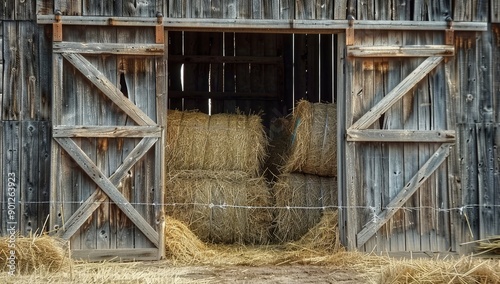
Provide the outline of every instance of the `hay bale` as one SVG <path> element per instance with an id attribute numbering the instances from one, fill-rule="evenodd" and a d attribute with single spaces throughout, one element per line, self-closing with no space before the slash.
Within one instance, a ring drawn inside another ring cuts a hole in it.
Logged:
<path id="1" fill-rule="evenodd" d="M 500 235 L 495 235 L 497 236 L 491 236 L 485 239 L 481 240 L 477 242 L 477 246 L 476 249 L 480 252 L 477 254 L 486 254 L 490 253 L 495 254 L 500 254 Z"/>
<path id="2" fill-rule="evenodd" d="M 167 214 L 186 223 L 193 232 L 203 241 L 217 243 L 265 244 L 269 242 L 269 229 L 272 220 L 271 203 L 271 196 L 265 180 L 261 178 L 251 178 L 244 172 L 182 171 L 171 173 L 167 184 L 165 203 Z M 253 207 L 267 207 L 265 208 L 251 208 Z"/>
<path id="3" fill-rule="evenodd" d="M 12 268 L 8 265 L 14 264 L 15 268 L 15 273 L 30 273 L 41 270 L 50 271 L 57 271 L 66 265 L 67 261 L 62 241 L 46 235 L 30 237 L 16 236 L 14 244 L 15 260 L 12 264 L 9 259 L 12 249 L 9 245 L 9 237 L 4 237 L 0 238 L 0 261 L 3 265 L 1 270 L 8 272 Z"/>
<path id="4" fill-rule="evenodd" d="M 168 171 L 191 170 L 230 171 L 242 171 L 254 176 L 258 176 L 265 154 L 267 141 L 260 116 L 254 115 L 228 114 L 218 114 L 210 116 L 199 112 L 183 112 L 170 110 L 167 116 L 167 167 Z"/>
<path id="5" fill-rule="evenodd" d="M 273 193 L 276 201 L 275 220 L 275 229 L 274 234 L 277 239 L 282 242 L 293 241 L 298 240 L 319 222 L 325 209 L 334 209 L 337 205 L 337 182 L 336 178 L 329 178 L 298 173 L 282 174 L 273 187 Z"/>
<path id="6" fill-rule="evenodd" d="M 336 104 L 312 103 L 302 100 L 296 106 L 292 120 L 291 127 L 291 147 L 286 164 L 283 168 L 283 172 L 288 173 L 296 171 L 311 174 L 330 177 L 335 177 L 337 174 L 337 125 Z"/>

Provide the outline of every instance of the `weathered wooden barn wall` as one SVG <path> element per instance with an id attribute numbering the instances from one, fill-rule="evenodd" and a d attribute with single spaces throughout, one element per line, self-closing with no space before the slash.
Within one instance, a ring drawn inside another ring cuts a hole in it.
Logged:
<path id="1" fill-rule="evenodd" d="M 0 172 L 2 179 L 0 186 L 1 203 L 0 220 L 0 235 L 6 234 L 7 228 L 15 222 L 16 230 L 25 235 L 36 231 L 40 232 L 49 213 L 49 179 L 51 134 L 50 115 L 50 98 L 51 88 L 49 84 L 50 80 L 50 39 L 46 33 L 46 28 L 37 26 L 35 15 L 35 1 L 6 1 L 0 7 L 0 86 L 0 130 Z M 15 208 L 15 214 L 9 213 L 8 209 Z"/>
<path id="2" fill-rule="evenodd" d="M 416 130 L 456 130 L 456 140 L 446 161 L 405 204 L 407 209 L 398 211 L 361 249 L 393 250 L 469 251 L 461 243 L 499 233 L 500 203 L 499 161 L 497 152 L 500 103 L 500 6 L 496 0 L 390 1 L 374 0 L 330 1 L 252 0 L 171 1 L 117 0 L 102 1 L 92 0 L 35 0 L 29 1 L 7 1 L 0 8 L 0 97 L 1 102 L 0 171 L 4 178 L 0 188 L 2 198 L 0 235 L 6 233 L 8 213 L 9 173 L 16 175 L 15 190 L 18 228 L 22 235 L 41 228 L 51 210 L 54 223 L 60 223 L 78 208 L 79 203 L 95 190 L 95 186 L 67 155 L 60 154 L 58 171 L 50 173 L 50 155 L 52 143 L 52 30 L 51 25 L 36 25 L 36 14 L 51 15 L 58 9 L 64 15 L 134 17 L 155 17 L 157 12 L 172 18 L 259 19 L 345 19 L 349 13 L 359 20 L 443 21 L 449 15 L 456 21 L 491 22 L 487 32 L 455 32 L 456 55 L 442 63 L 413 90 L 387 112 L 373 128 Z M 346 56 L 345 34 L 277 34 L 225 31 L 201 32 L 168 30 L 170 108 L 209 110 L 208 92 L 212 113 L 233 111 L 237 108 L 245 112 L 263 111 L 266 122 L 289 112 L 297 98 L 306 98 L 312 101 L 339 101 L 339 119 L 346 127 L 338 130 L 342 140 L 347 127 L 422 62 L 425 58 L 350 58 Z M 341 140 L 340 157 L 344 164 L 339 173 L 352 179 L 341 178 L 341 207 L 356 207 L 357 222 L 349 223 L 349 210 L 341 213 L 342 238 L 346 244 L 368 223 L 376 221 L 377 214 L 407 181 L 439 148 L 439 143 L 349 142 Z M 119 55 L 85 56 L 149 116 L 158 115 L 152 97 L 157 70 L 153 59 Z M 70 124 L 132 124 L 129 120 L 107 101 L 98 101 L 99 95 L 72 66 L 64 63 L 63 92 L 61 123 Z M 76 249 L 151 247 L 149 242 L 112 204 L 104 203 L 72 241 Z M 96 42 L 149 42 L 155 40 L 151 28 L 85 27 L 72 26 L 64 29 L 65 40 Z M 107 174 L 111 174 L 139 139 L 75 138 L 76 142 Z M 444 32 L 356 31 L 355 44 L 366 45 L 443 44 Z M 154 202 L 151 192 L 134 192 L 131 188 L 150 188 L 155 164 L 144 161 L 134 166 L 122 187 L 151 225 L 157 221 L 142 204 Z M 49 197 L 49 178 L 57 175 L 60 190 Z M 356 188 L 358 200 L 349 202 L 346 183 L 352 181 L 349 188 Z M 181 83 L 181 65 L 183 64 L 184 88 Z M 154 156 L 150 151 L 146 160 Z"/>

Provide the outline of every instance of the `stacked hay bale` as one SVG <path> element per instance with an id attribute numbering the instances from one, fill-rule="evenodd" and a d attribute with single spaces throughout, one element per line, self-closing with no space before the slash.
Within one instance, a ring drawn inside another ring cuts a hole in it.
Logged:
<path id="1" fill-rule="evenodd" d="M 240 243 L 261 244 L 269 242 L 269 228 L 272 219 L 271 204 L 271 196 L 265 179 L 260 176 L 262 162 L 265 155 L 267 142 L 260 117 L 256 115 L 226 114 L 207 115 L 199 112 L 191 112 L 169 111 L 167 121 L 167 184 L 165 201 L 167 214 L 186 223 L 197 236 L 204 241 L 219 243 Z"/>
<path id="2" fill-rule="evenodd" d="M 273 188 L 276 205 L 275 218 L 275 229 L 274 234 L 277 239 L 283 242 L 297 240 L 320 221 L 324 210 L 333 210 L 337 205 L 337 162 L 336 143 L 337 135 L 336 108 L 335 104 L 312 103 L 305 101 L 299 101 L 290 122 L 290 147 L 280 174 Z"/>

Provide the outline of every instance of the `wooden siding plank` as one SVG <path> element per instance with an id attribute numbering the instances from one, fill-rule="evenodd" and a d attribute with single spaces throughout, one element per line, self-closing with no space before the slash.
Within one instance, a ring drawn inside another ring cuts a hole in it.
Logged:
<path id="1" fill-rule="evenodd" d="M 477 152 L 478 162 L 477 166 L 478 174 L 479 204 L 479 236 L 475 237 L 479 239 L 484 239 L 493 235 L 497 234 L 497 232 L 491 229 L 497 227 L 492 224 L 496 224 L 494 204 L 495 206 L 495 191 L 499 191 L 495 189 L 495 177 L 494 148 L 494 140 L 495 130 L 493 125 L 489 123 L 483 123 L 479 124 L 476 124 L 477 142 Z"/>
<path id="2" fill-rule="evenodd" d="M 130 138 L 153 137 L 161 137 L 161 126 L 98 126 L 84 125 L 74 125 L 70 126 L 53 126 L 53 137 L 89 137 L 110 138 L 125 137 Z"/>
<path id="3" fill-rule="evenodd" d="M 81 16 L 82 14 L 82 0 L 70 0 L 72 1 L 66 0 L 54 0 L 54 11 L 60 10 L 63 15 L 77 16 Z"/>
<path id="4" fill-rule="evenodd" d="M 444 161 L 449 154 L 450 143 L 445 143 L 440 147 L 413 177 L 385 207 L 387 208 L 378 215 L 375 222 L 368 223 L 363 230 L 358 233 L 357 238 L 357 246 L 360 247 L 383 225 L 394 215 L 425 181 Z"/>
<path id="5" fill-rule="evenodd" d="M 44 232 L 49 230 L 49 223 L 46 224 L 46 219 L 48 222 L 50 203 L 50 175 L 51 141 L 50 121 L 41 121 L 39 124 L 39 138 L 37 142 L 38 144 L 39 158 L 38 163 L 39 173 L 38 180 L 39 182 L 38 199 L 39 204 L 37 216 L 39 216 L 37 228 L 40 228 L 39 232 Z M 42 230 L 43 225 L 47 226 Z"/>
<path id="6" fill-rule="evenodd" d="M 101 190 L 97 189 L 66 221 L 66 228 L 60 232 L 62 239 L 68 239 L 75 234 L 78 229 L 83 225 L 92 214 L 107 198 L 107 197 Z M 137 162 L 144 157 L 147 152 L 155 143 L 156 139 L 143 139 L 129 154 L 124 160 L 123 162 L 109 178 L 109 181 L 116 187 L 118 187 L 120 182 L 130 173 L 128 173 Z"/>
<path id="7" fill-rule="evenodd" d="M 66 59 L 81 72 L 113 102 L 133 119 L 137 123 L 142 126 L 147 125 L 155 125 L 155 122 L 150 118 L 141 110 L 129 100 L 125 98 L 122 92 L 113 84 L 94 66 L 86 59 L 83 56 L 75 54 L 63 54 L 64 58 Z"/>
<path id="8" fill-rule="evenodd" d="M 460 179 L 462 187 L 461 194 L 461 198 L 459 206 L 460 222 L 457 229 L 457 238 L 461 243 L 465 243 L 479 239 L 479 233 L 480 229 L 479 222 L 480 218 L 479 207 L 475 204 L 480 204 L 478 184 L 478 162 L 477 151 L 478 147 L 477 143 L 476 124 L 458 124 L 460 148 L 459 153 L 460 169 L 461 175 Z M 474 251 L 474 245 L 469 244 L 459 246 L 460 251 L 466 253 Z"/>
<path id="9" fill-rule="evenodd" d="M 91 54 L 95 55 L 102 54 L 136 55 L 142 55 L 146 56 L 157 55 L 163 55 L 164 49 L 164 44 L 119 43 L 94 43 L 72 42 L 61 41 L 63 42 L 53 42 L 53 53 L 68 53 Z"/>
<path id="10" fill-rule="evenodd" d="M 221 7 L 222 5 L 222 18 L 227 19 L 233 19 L 237 18 L 237 2 L 240 2 L 236 0 L 222 0 Z"/>
<path id="11" fill-rule="evenodd" d="M 405 46 L 348 46 L 348 56 L 359 57 L 420 57 L 443 56 L 454 56 L 454 46 L 444 45 L 407 45 Z"/>
<path id="12" fill-rule="evenodd" d="M 388 130 L 381 130 L 369 129 L 363 130 L 347 129 L 347 141 L 366 142 L 409 142 L 420 143 L 418 142 L 429 143 L 436 142 L 440 143 L 455 142 L 455 130 L 414 130 L 410 129 L 400 130 L 396 130 L 392 129 Z"/>
<path id="13" fill-rule="evenodd" d="M 23 121 L 20 125 L 20 171 L 18 179 L 18 184 L 20 187 L 20 200 L 22 200 L 19 213 L 21 213 L 22 218 L 19 224 L 19 230 L 22 235 L 29 235 L 30 233 L 41 232 L 41 226 L 39 229 L 38 224 L 40 219 L 44 219 L 44 216 L 38 216 L 39 198 L 40 185 L 39 184 L 39 165 L 38 161 L 39 155 L 38 143 L 39 137 L 39 123 L 32 121 Z"/>
<path id="14" fill-rule="evenodd" d="M 3 235 L 8 235 L 7 229 L 14 227 L 14 231 L 18 232 L 19 231 L 24 232 L 26 228 L 23 228 L 24 222 L 23 210 L 24 206 L 22 188 L 23 175 L 22 164 L 21 141 L 22 137 L 21 128 L 21 123 L 16 121 L 2 121 L 2 138 L 3 142 L 1 163 L 2 167 L 2 176 L 5 177 L 2 182 L 4 189 L 2 193 L 2 207 L 4 214 L 0 217 L 2 218 L 1 231 Z M 12 215 L 8 214 L 9 205 L 14 207 Z M 8 185 L 10 181 L 12 184 Z"/>
<path id="15" fill-rule="evenodd" d="M 145 235 L 153 244 L 157 246 L 159 241 L 158 238 L 158 234 L 149 224 L 134 208 L 129 202 L 117 189 L 113 184 L 102 172 L 90 158 L 69 138 L 54 138 L 62 147 L 75 161 L 90 177 L 108 196 L 130 219 Z"/>
<path id="16" fill-rule="evenodd" d="M 19 75 L 21 62 L 20 59 L 22 56 L 19 44 L 18 37 L 17 22 L 3 22 L 3 47 L 4 69 L 3 78 L 2 111 L 2 120 L 20 120 L 22 117 L 22 94 L 20 88 L 25 85 L 23 83 L 23 77 Z"/>
<path id="17" fill-rule="evenodd" d="M 52 53 L 52 26 L 38 26 L 38 40 L 39 44 L 38 51 L 39 57 L 37 69 L 38 69 L 38 77 L 37 79 L 39 87 L 38 95 L 40 103 L 37 111 L 39 114 L 37 120 L 50 121 L 51 117 L 50 107 L 52 86 L 52 77 L 51 79 L 52 71 L 52 60 L 51 56 L 45 56 Z"/>
<path id="18" fill-rule="evenodd" d="M 500 23 L 500 2 L 495 0 L 491 0 L 490 2 L 491 16 L 491 22 L 494 23 Z"/>
<path id="19" fill-rule="evenodd" d="M 356 122 L 351 127 L 351 129 L 365 129 L 373 123 L 395 103 L 410 90 L 419 82 L 442 61 L 443 57 L 430 57 L 421 64 L 417 68 L 392 90 L 375 106 L 371 109 Z"/>

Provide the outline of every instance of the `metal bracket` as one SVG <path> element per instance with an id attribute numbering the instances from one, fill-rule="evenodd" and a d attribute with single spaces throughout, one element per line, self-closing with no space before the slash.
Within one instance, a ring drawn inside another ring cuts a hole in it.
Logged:
<path id="1" fill-rule="evenodd" d="M 353 28 L 355 18 L 351 15 L 348 15 L 347 20 L 348 18 L 348 27 L 346 30 L 346 46 L 350 46 L 354 44 L 354 26 Z"/>
<path id="2" fill-rule="evenodd" d="M 164 34 L 163 17 L 162 13 L 159 12 L 156 14 L 157 18 L 157 23 L 155 27 L 155 39 L 156 43 L 160 44 L 165 42 Z"/>
<path id="3" fill-rule="evenodd" d="M 56 10 L 55 15 L 55 21 L 53 24 L 53 41 L 55 42 L 59 42 L 63 40 L 62 29 L 62 25 L 61 18 L 62 14 L 60 10 Z"/>
<path id="4" fill-rule="evenodd" d="M 447 28 L 445 31 L 445 44 L 448 45 L 454 45 L 454 35 L 453 24 L 453 20 L 452 18 L 448 16 L 445 20 L 447 23 Z"/>

